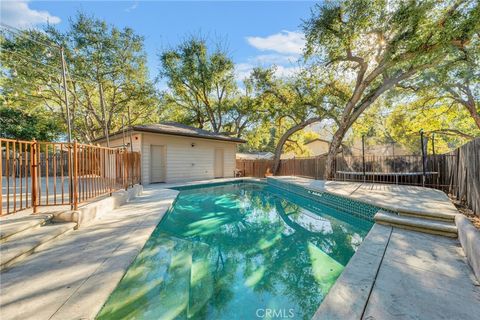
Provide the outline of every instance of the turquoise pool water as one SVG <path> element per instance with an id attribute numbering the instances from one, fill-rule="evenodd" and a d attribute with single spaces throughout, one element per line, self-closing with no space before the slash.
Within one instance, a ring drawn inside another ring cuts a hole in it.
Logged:
<path id="1" fill-rule="evenodd" d="M 172 208 L 161 221 L 99 314 L 97 319 L 262 319 L 277 318 L 310 319 L 329 290 L 372 226 L 372 222 L 335 209 L 303 197 L 261 183 L 231 183 L 227 184 L 182 190 Z"/>

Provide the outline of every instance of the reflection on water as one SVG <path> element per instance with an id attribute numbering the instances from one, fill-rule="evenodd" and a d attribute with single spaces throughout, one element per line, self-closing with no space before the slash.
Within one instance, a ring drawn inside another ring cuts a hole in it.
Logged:
<path id="1" fill-rule="evenodd" d="M 105 305 L 97 318 L 101 319 L 246 319 L 284 317 L 299 319 L 311 317 L 371 227 L 371 223 L 304 198 L 289 194 L 269 186 L 253 183 L 237 183 L 206 188 L 181 191 L 173 209 L 166 215 Z"/>

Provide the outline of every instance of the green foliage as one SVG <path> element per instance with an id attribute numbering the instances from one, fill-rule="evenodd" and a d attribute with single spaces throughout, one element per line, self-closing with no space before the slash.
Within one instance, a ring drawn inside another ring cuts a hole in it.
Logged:
<path id="1" fill-rule="evenodd" d="M 0 109 L 0 137 L 5 138 L 24 140 L 52 141 L 61 136 L 62 128 L 58 125 L 58 121 L 47 114 L 34 113 L 30 114 L 20 109 L 3 106 Z"/>
<path id="2" fill-rule="evenodd" d="M 27 30 L 18 35 L 6 33 L 2 36 L 2 69 L 3 103 L 10 106 L 23 106 L 30 110 L 47 110 L 67 122 L 61 70 L 60 46 L 64 47 L 68 71 L 67 84 L 74 137 L 81 141 L 90 141 L 103 135 L 106 127 L 109 132 L 120 130 L 123 116 L 127 125 L 155 121 L 158 104 L 155 89 L 148 76 L 142 37 L 135 34 L 133 30 L 128 28 L 120 29 L 101 20 L 80 13 L 70 21 L 69 29 L 63 33 L 52 26 L 47 26 L 44 31 Z M 101 88 L 103 93 L 104 109 L 100 96 Z M 41 42 L 30 41 L 31 37 Z"/>
<path id="3" fill-rule="evenodd" d="M 320 122 L 323 118 L 335 116 L 336 110 L 336 104 L 335 97 L 332 98 L 329 93 L 333 88 L 325 86 L 320 70 L 313 67 L 304 69 L 294 76 L 289 78 L 280 78 L 275 75 L 275 68 L 267 69 L 255 69 L 252 75 L 256 86 L 261 93 L 262 100 L 264 101 L 263 109 L 266 113 L 265 121 L 270 125 L 276 127 L 272 138 L 277 148 L 282 142 L 282 137 L 286 139 L 284 151 L 293 153 L 298 156 L 304 156 L 309 155 L 308 149 L 303 146 L 306 140 L 311 139 L 311 134 L 305 131 L 303 125 L 309 121 Z M 295 132 L 290 132 L 294 128 L 298 128 Z"/>
<path id="4" fill-rule="evenodd" d="M 262 101 L 258 99 L 255 84 L 251 79 L 245 79 L 240 89 L 234 77 L 234 63 L 225 51 L 218 44 L 215 50 L 209 50 L 207 41 L 201 38 L 193 37 L 188 39 L 175 48 L 163 52 L 160 56 L 162 67 L 160 75 L 167 80 L 169 90 L 162 93 L 162 108 L 161 113 L 163 118 L 177 121 L 223 133 L 240 137 L 246 128 L 259 120 L 260 116 L 258 111 L 262 106 Z"/>
<path id="5" fill-rule="evenodd" d="M 295 76 L 284 78 L 275 76 L 275 69 L 257 69 L 241 83 L 235 79 L 234 62 L 219 44 L 212 45 L 204 38 L 191 37 L 176 47 L 162 52 L 160 76 L 167 80 L 168 89 L 159 93 L 149 79 L 142 37 L 129 28 L 121 29 L 81 13 L 71 19 L 67 31 L 61 31 L 49 25 L 43 31 L 27 30 L 16 36 L 6 31 L 0 35 L 0 44 L 2 48 L 0 84 L 3 119 L 10 136 L 31 137 L 49 140 L 58 138 L 58 130 L 66 131 L 66 113 L 62 82 L 59 45 L 64 48 L 68 70 L 68 92 L 75 139 L 88 142 L 104 135 L 105 128 L 111 133 L 120 129 L 124 118 L 126 125 L 151 123 L 160 120 L 177 121 L 229 135 L 246 138 L 248 142 L 240 148 L 244 151 L 274 151 L 281 138 L 291 130 L 312 119 L 326 119 L 335 142 L 331 155 L 343 140 L 353 140 L 364 135 L 376 143 L 399 142 L 417 151 L 418 131 L 422 129 L 429 134 L 436 132 L 437 152 L 443 152 L 480 133 L 480 66 L 480 11 L 478 1 L 470 0 L 461 1 L 411 0 L 406 1 L 368 0 L 325 1 L 312 9 L 312 16 L 304 22 L 306 45 L 304 64 Z M 311 134 L 301 129 L 291 134 L 285 144 L 285 151 L 301 155 L 309 154 L 303 146 Z M 46 46 L 40 43 L 51 43 L 55 46 Z"/>
<path id="6" fill-rule="evenodd" d="M 463 55 L 462 51 L 479 29 L 480 13 L 478 1 L 472 0 L 459 1 L 455 0 L 440 1 L 432 0 L 415 1 L 359 0 L 344 0 L 321 3 L 313 9 L 311 18 L 305 21 L 304 28 L 307 42 L 305 55 L 317 66 L 323 66 L 326 79 L 334 79 L 341 89 L 331 93 L 336 96 L 340 116 L 335 119 L 339 127 L 334 133 L 326 164 L 326 177 L 330 179 L 333 175 L 333 159 L 347 133 L 361 115 L 386 93 L 416 76 L 421 75 L 444 64 L 454 63 Z"/>
<path id="7" fill-rule="evenodd" d="M 239 152 L 252 152 L 256 151 L 275 152 L 275 133 L 276 129 L 270 122 L 266 121 L 261 123 L 246 130 L 244 134 L 244 138 L 248 143 L 239 146 Z"/>
<path id="8" fill-rule="evenodd" d="M 423 129 L 426 137 L 432 138 L 435 133 L 435 153 L 445 153 L 464 144 L 474 137 L 480 135 L 480 131 L 476 126 L 473 120 L 465 109 L 461 105 L 455 104 L 449 104 L 448 101 L 436 101 L 433 103 L 428 99 L 419 99 L 407 104 L 397 105 L 389 115 L 386 121 L 386 128 L 393 140 L 398 142 L 414 152 L 420 150 L 419 143 L 419 131 Z M 432 152 L 432 145 L 428 144 L 429 152 Z"/>
<path id="9" fill-rule="evenodd" d="M 284 153 L 290 153 L 298 157 L 304 157 L 311 156 L 311 150 L 305 146 L 305 143 L 309 142 L 317 138 L 319 138 L 319 134 L 315 133 L 316 132 L 302 130 L 297 132 L 290 137 L 289 141 L 287 141 L 284 147 Z"/>

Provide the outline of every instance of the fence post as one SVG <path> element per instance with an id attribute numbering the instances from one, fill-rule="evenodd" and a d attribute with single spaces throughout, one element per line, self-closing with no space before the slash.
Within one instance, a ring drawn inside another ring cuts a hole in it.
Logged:
<path id="1" fill-rule="evenodd" d="M 124 187 L 125 191 L 128 190 L 128 157 L 126 149 L 125 149 L 123 153 L 123 167 L 124 183 Z"/>
<path id="2" fill-rule="evenodd" d="M 432 136 L 432 153 L 434 157 L 435 155 L 435 140 L 434 142 L 435 137 L 435 133 L 433 133 Z"/>
<path id="3" fill-rule="evenodd" d="M 0 203 L 2 204 L 0 207 L 0 217 L 3 213 L 3 170 L 3 156 L 2 141 L 0 138 Z M 9 208 L 7 207 L 6 209 L 8 214 L 8 212 Z M 28 203 L 26 203 L 27 208 L 28 207 Z M 10 195 L 6 194 L 7 197 Z"/>
<path id="4" fill-rule="evenodd" d="M 296 176 L 296 167 L 295 156 L 293 156 L 293 176 Z"/>
<path id="5" fill-rule="evenodd" d="M 367 181 L 366 180 L 366 174 L 365 157 L 365 138 L 363 134 L 362 136 L 362 159 L 363 177 L 363 182 Z"/>
<path id="6" fill-rule="evenodd" d="M 78 206 L 78 145 L 77 141 L 74 141 L 73 150 L 73 210 L 77 210 Z"/>
<path id="7" fill-rule="evenodd" d="M 37 149 L 39 145 L 34 139 L 32 144 L 31 145 L 31 151 L 30 155 L 31 159 L 31 170 L 32 182 L 31 191 L 32 195 L 31 196 L 32 201 L 33 213 L 37 213 L 38 200 L 37 197 L 37 170 L 38 162 L 37 155 L 38 151 Z"/>
<path id="8" fill-rule="evenodd" d="M 426 165 L 425 151 L 424 134 L 423 129 L 421 130 L 420 131 L 421 144 L 422 158 L 422 168 L 423 172 L 422 179 L 422 186 L 425 186 L 425 180 L 426 172 L 425 163 Z"/>

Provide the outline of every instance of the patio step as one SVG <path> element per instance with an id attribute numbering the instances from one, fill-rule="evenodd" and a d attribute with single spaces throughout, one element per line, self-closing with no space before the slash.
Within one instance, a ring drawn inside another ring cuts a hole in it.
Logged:
<path id="1" fill-rule="evenodd" d="M 450 237 L 457 237 L 457 228 L 454 221 L 443 221 L 422 217 L 398 214 L 397 214 L 381 210 L 373 217 L 377 223 L 425 233 L 440 235 Z"/>
<path id="2" fill-rule="evenodd" d="M 47 223 L 52 219 L 53 215 L 51 214 L 37 214 L 33 215 L 16 216 L 6 217 L 0 221 L 0 244 L 8 240 L 8 238 L 18 233 L 22 232 L 39 227 Z"/>
<path id="3" fill-rule="evenodd" d="M 426 211 L 418 212 L 412 213 L 414 212 L 408 212 L 400 211 L 399 214 L 403 216 L 409 216 L 424 219 L 449 222 L 454 222 L 456 214 L 441 212 L 443 211 L 434 210 L 436 211 Z"/>
<path id="4" fill-rule="evenodd" d="M 20 232 L 18 232 L 8 237 L 7 241 L 0 244 L 0 250 L 1 254 L 0 261 L 0 271 L 20 261 L 29 255 L 39 250 L 54 239 L 68 232 L 73 230 L 77 223 L 70 222 L 68 223 L 57 223 L 47 224 L 40 227 L 29 228 Z"/>

